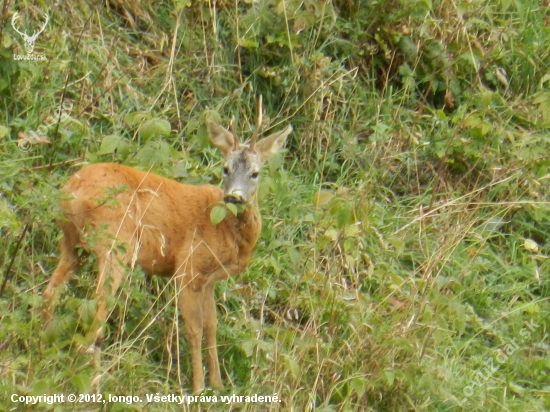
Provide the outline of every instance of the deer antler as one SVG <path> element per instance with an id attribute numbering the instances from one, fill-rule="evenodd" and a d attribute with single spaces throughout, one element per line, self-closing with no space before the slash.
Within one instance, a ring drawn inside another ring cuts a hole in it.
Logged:
<path id="1" fill-rule="evenodd" d="M 234 142 L 233 140 L 234 146 L 234 150 L 237 150 L 238 142 L 238 138 L 234 130 L 234 125 L 233 127 L 234 121 L 234 116 L 232 116 L 229 125 L 229 129 L 233 136 Z"/>
<path id="2" fill-rule="evenodd" d="M 261 94 L 258 98 L 257 104 L 258 108 L 258 115 L 255 129 L 251 138 L 250 145 L 248 150 L 250 151 L 254 151 L 254 147 L 259 131 L 261 127 L 263 115 L 262 110 L 262 96 Z"/>
<path id="3" fill-rule="evenodd" d="M 45 21 L 43 25 L 41 26 L 39 31 L 35 31 L 32 37 L 35 38 L 44 30 L 49 20 L 49 16 L 45 13 L 44 12 L 45 20 Z"/>
<path id="4" fill-rule="evenodd" d="M 13 16 L 12 15 L 12 19 L 11 23 L 14 30 L 19 34 L 25 38 L 28 37 L 26 33 L 27 32 L 22 32 L 17 28 L 15 24 L 15 20 L 19 17 L 19 12 L 15 12 Z"/>

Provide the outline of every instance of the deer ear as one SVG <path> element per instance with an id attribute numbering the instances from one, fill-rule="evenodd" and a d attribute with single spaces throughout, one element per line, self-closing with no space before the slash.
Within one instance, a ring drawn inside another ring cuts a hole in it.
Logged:
<path id="1" fill-rule="evenodd" d="M 289 125 L 283 130 L 275 133 L 267 137 L 256 143 L 255 148 L 258 152 L 259 151 L 262 163 L 266 161 L 269 157 L 276 153 L 284 146 L 287 136 L 291 133 L 293 129 L 291 125 Z"/>
<path id="2" fill-rule="evenodd" d="M 208 117 L 206 121 L 208 131 L 209 139 L 212 145 L 220 150 L 224 156 L 235 146 L 235 139 L 232 133 L 221 126 L 211 117 Z"/>

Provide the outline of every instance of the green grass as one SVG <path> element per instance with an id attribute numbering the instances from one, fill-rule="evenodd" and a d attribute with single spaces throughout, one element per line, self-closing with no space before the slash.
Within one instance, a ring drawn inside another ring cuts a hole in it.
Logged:
<path id="1" fill-rule="evenodd" d="M 550 178 L 550 9 L 544 2 L 520 0 L 332 2 L 295 0 L 246 2 L 133 2 L 122 0 L 93 5 L 83 2 L 5 3 L 0 40 L 0 276 L 8 279 L 0 301 L 0 381 L 2 410 L 181 410 L 175 403 L 93 405 L 89 403 L 28 406 L 10 402 L 10 395 L 91 394 L 93 379 L 102 372 L 100 394 L 127 396 L 189 394 L 191 373 L 183 330 L 178 326 L 172 282 L 146 278 L 136 269 L 114 299 L 100 371 L 93 368 L 90 357 L 77 351 L 93 315 L 94 263 L 91 257 L 61 295 L 54 327 L 44 333 L 39 315 L 42 291 L 57 262 L 58 189 L 82 163 L 118 161 L 193 184 L 218 183 L 221 175 L 220 156 L 207 142 L 204 118 L 214 111 L 226 122 L 234 115 L 237 132 L 247 139 L 256 121 L 256 95 L 264 96 L 264 130 L 293 124 L 285 155 L 275 156 L 264 169 L 259 193 L 263 224 L 261 236 L 246 272 L 217 286 L 219 352 L 225 392 L 207 391 L 207 395 L 277 395 L 282 402 L 269 404 L 237 403 L 202 403 L 203 410 L 418 411 L 542 411 L 550 409 L 548 317 L 550 310 Z M 36 41 L 35 53 L 47 56 L 47 62 L 13 60 L 13 54 L 25 54 L 23 41 L 10 25 L 13 12 L 20 11 L 20 25 L 30 33 L 46 11 L 51 19 Z M 47 129 L 48 142 L 20 150 L 17 140 L 44 125 L 63 101 L 73 104 L 64 121 Z M 137 132 L 141 121 L 148 121 L 149 129 Z"/>

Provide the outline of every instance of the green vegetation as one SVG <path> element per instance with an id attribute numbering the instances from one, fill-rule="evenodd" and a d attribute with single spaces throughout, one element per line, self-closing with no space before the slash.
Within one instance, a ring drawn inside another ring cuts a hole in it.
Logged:
<path id="1" fill-rule="evenodd" d="M 293 124 L 286 154 L 273 157 L 263 172 L 259 197 L 264 222 L 261 236 L 246 272 L 217 286 L 220 360 L 226 390 L 208 395 L 279 395 L 281 404 L 202 403 L 203 410 L 386 411 L 550 411 L 550 343 L 549 339 L 550 285 L 550 5 L 536 0 L 387 0 L 373 1 L 323 0 L 191 1 L 40 2 L 40 7 L 26 0 L 4 3 L 0 37 L 0 276 L 9 278 L 0 299 L 0 394 L 0 410 L 95 410 L 91 403 L 27 406 L 11 402 L 9 395 L 90 393 L 96 372 L 88 355 L 76 351 L 93 314 L 94 268 L 92 257 L 62 294 L 53 327 L 43 333 L 39 315 L 42 291 L 57 262 L 58 189 L 83 163 L 118 161 L 193 184 L 218 183 L 221 175 L 220 156 L 207 142 L 204 118 L 213 112 L 226 123 L 234 115 L 236 132 L 248 139 L 256 119 L 256 96 L 264 95 L 264 132 Z M 101 395 L 189 394 L 190 367 L 183 332 L 177 325 L 172 283 L 158 279 L 146 280 L 138 269 L 131 272 L 113 304 L 102 360 Z M 9 24 L 14 11 L 20 11 L 19 25 L 30 34 L 46 11 L 51 19 L 34 47 L 47 61 L 14 60 L 14 54 L 25 54 L 24 42 Z M 114 404 L 96 407 L 105 410 L 181 410 L 175 403 Z"/>

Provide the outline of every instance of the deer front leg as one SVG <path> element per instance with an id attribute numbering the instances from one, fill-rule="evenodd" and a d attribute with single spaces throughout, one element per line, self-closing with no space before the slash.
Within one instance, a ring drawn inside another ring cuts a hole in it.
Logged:
<path id="1" fill-rule="evenodd" d="M 214 290 L 214 283 L 210 283 L 205 287 L 203 305 L 203 313 L 205 342 L 207 353 L 207 361 L 209 376 L 209 382 L 212 387 L 219 390 L 223 389 L 218 359 L 216 337 L 216 326 L 217 326 Z"/>
<path id="2" fill-rule="evenodd" d="M 192 279 L 188 276 L 183 275 L 178 277 L 178 281 L 179 296 L 178 301 L 180 312 L 184 322 L 187 340 L 190 354 L 192 371 L 192 388 L 193 394 L 200 394 L 204 388 L 204 375 L 202 361 L 201 343 L 203 334 L 203 308 L 204 288 L 200 281 Z"/>

